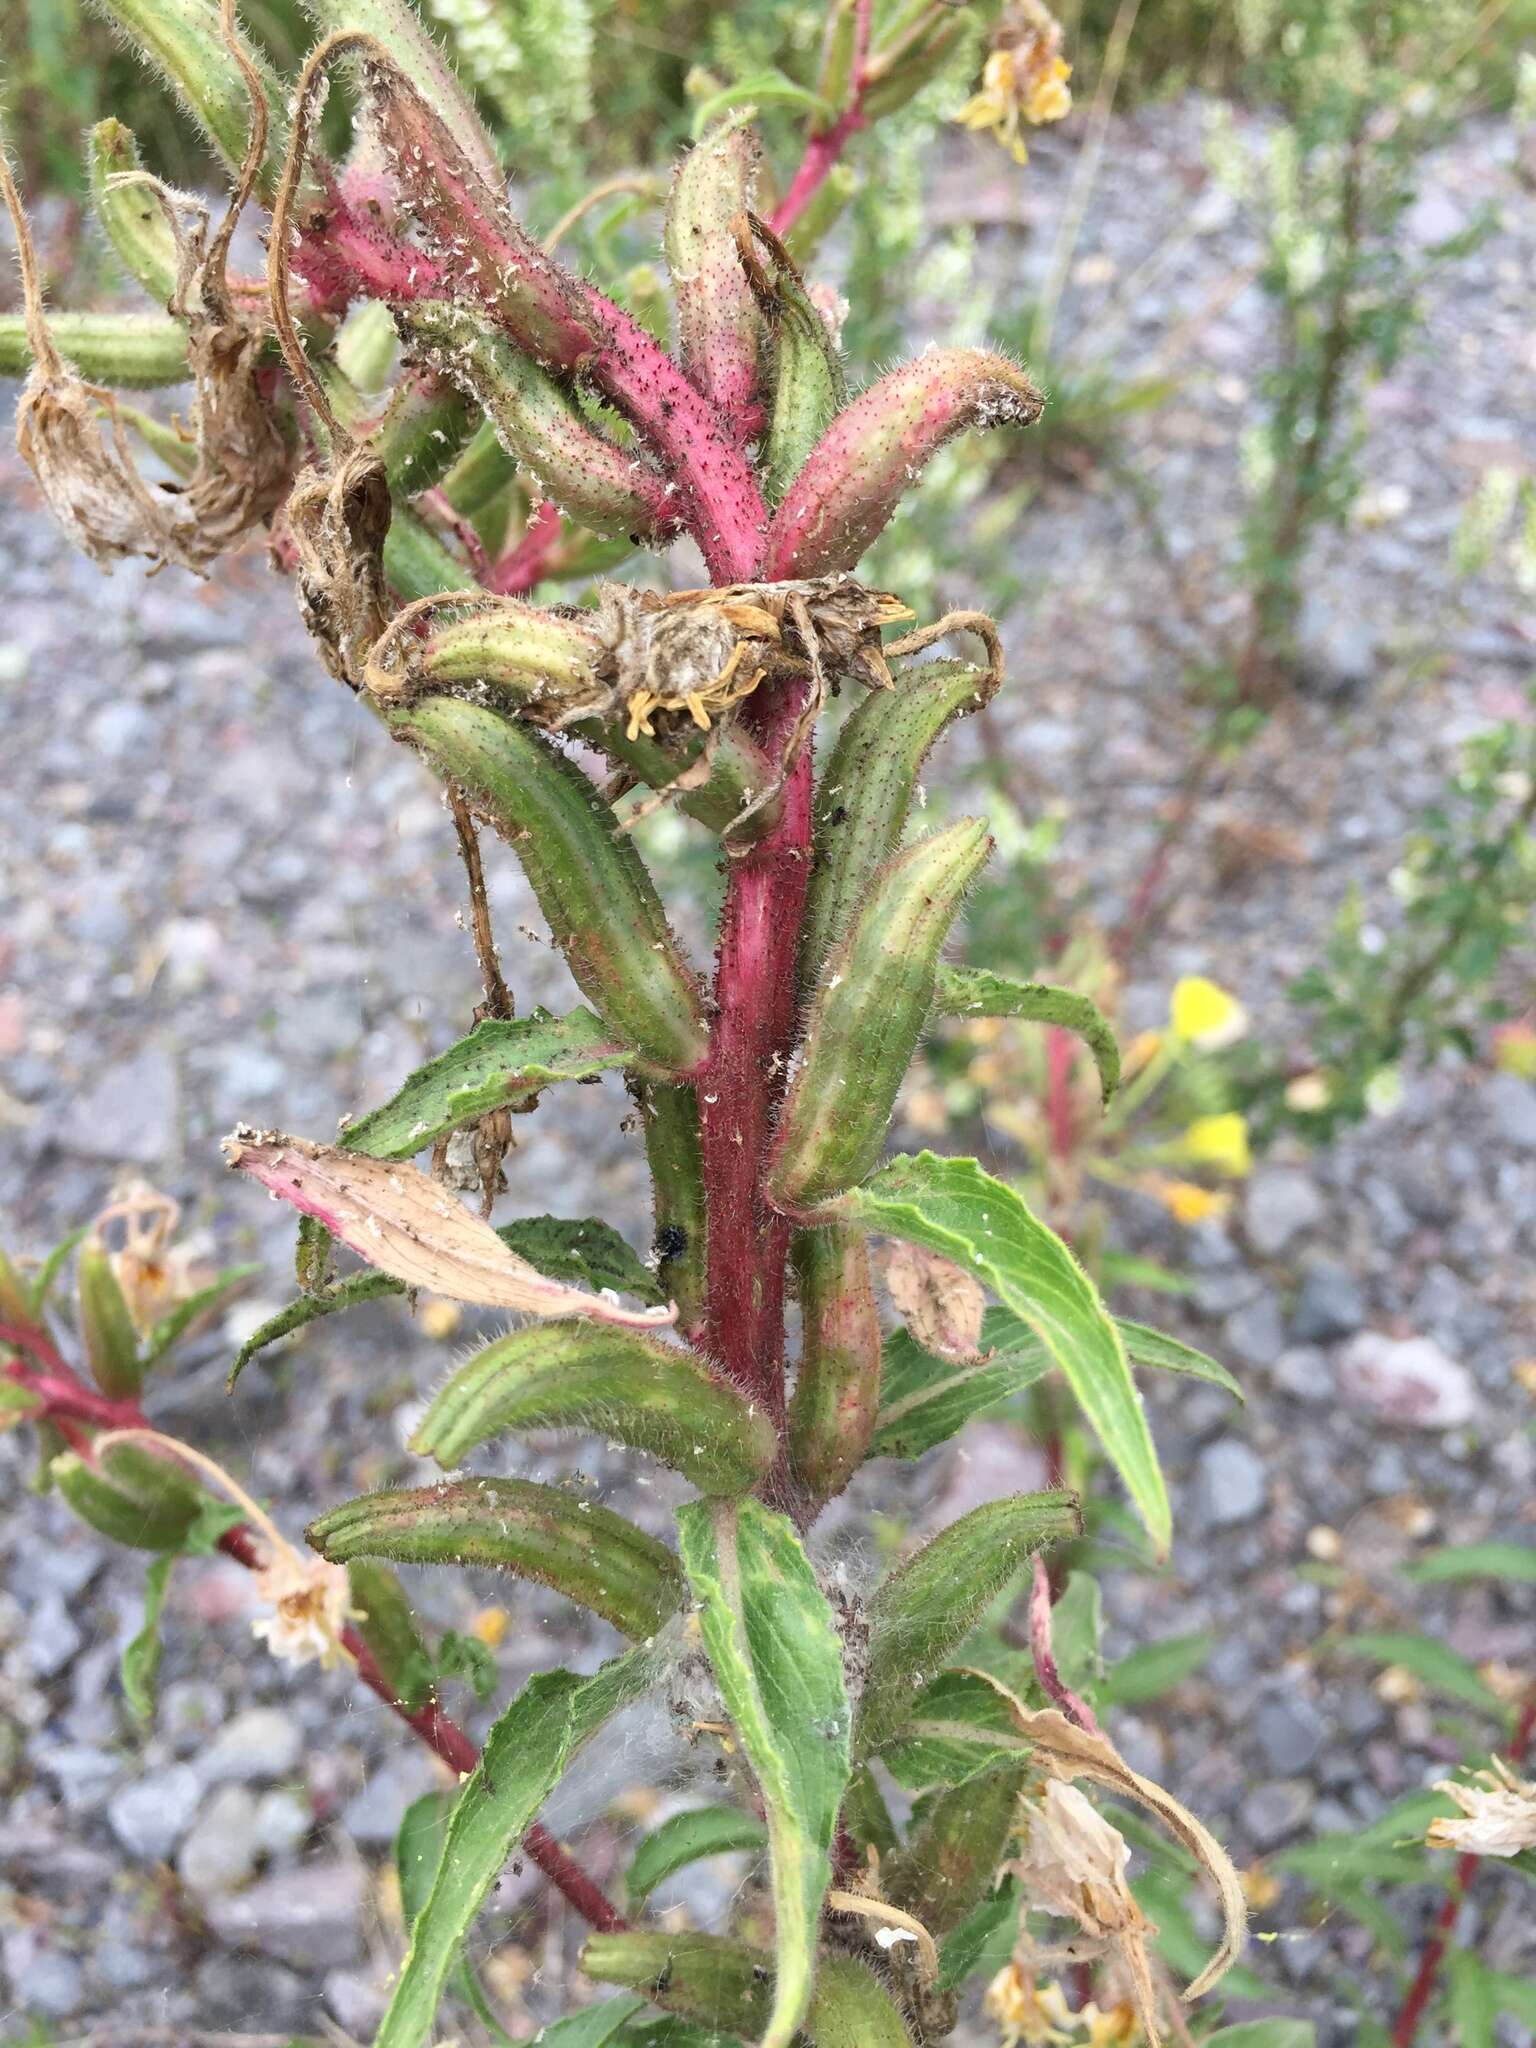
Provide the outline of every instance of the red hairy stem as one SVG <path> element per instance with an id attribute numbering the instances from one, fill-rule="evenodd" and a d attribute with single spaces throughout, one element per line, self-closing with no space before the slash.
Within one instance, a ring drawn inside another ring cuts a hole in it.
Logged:
<path id="1" fill-rule="evenodd" d="M 561 539 L 562 525 L 559 509 L 551 500 L 544 500 L 535 509 L 522 536 L 491 568 L 488 576 L 482 579 L 495 594 L 506 596 L 523 596 L 552 571 L 552 561 Z"/>
<path id="2" fill-rule="evenodd" d="M 867 124 L 861 105 L 862 86 L 859 86 L 852 102 L 827 129 L 809 139 L 802 159 L 783 198 L 768 223 L 776 234 L 783 238 L 790 232 L 839 159 L 850 137 Z"/>
<path id="3" fill-rule="evenodd" d="M 1055 1659 L 1052 1636 L 1052 1585 L 1043 1557 L 1037 1551 L 1033 1560 L 1033 1580 L 1029 1611 L 1030 1646 L 1036 1677 L 1047 1697 L 1075 1724 L 1090 1734 L 1101 1736 L 1102 1732 L 1090 1706 L 1064 1682 Z"/>
<path id="4" fill-rule="evenodd" d="M 1051 1026 L 1047 1033 L 1047 1060 L 1046 1111 L 1052 1157 L 1060 1162 L 1070 1156 L 1075 1136 L 1070 1091 L 1071 1077 L 1075 1054 L 1075 1043 L 1070 1033 L 1058 1026 Z"/>
<path id="5" fill-rule="evenodd" d="M 1435 1991 L 1459 1911 L 1481 1859 L 1471 1851 L 1458 1857 L 1451 1881 L 1392 2034 L 1393 2048 L 1412 2048 L 1422 2020 Z M 1510 1765 L 1519 1766 L 1536 1730 L 1536 1693 L 1531 1694 L 1523 1709 L 1506 1753 Z"/>
<path id="6" fill-rule="evenodd" d="M 0 1322 L 0 1343 L 33 1358 L 41 1365 L 71 1381 L 75 1379 L 73 1371 L 42 1328 L 31 1323 L 15 1324 Z"/>

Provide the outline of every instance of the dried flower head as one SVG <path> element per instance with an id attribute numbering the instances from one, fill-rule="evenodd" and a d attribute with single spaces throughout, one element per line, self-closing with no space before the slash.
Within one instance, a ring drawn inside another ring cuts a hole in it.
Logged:
<path id="1" fill-rule="evenodd" d="M 253 1631 L 279 1661 L 299 1666 L 315 1661 L 328 1668 L 347 1658 L 340 1637 L 349 1619 L 360 1618 L 350 1604 L 349 1583 L 346 1567 L 317 1558 L 304 1558 L 286 1545 L 274 1551 L 271 1561 L 254 1576 L 257 1595 L 271 1604 L 276 1612 L 251 1624 Z"/>
<path id="2" fill-rule="evenodd" d="M 1434 1788 L 1448 1795 L 1461 1810 L 1462 1819 L 1434 1819 L 1425 1838 L 1429 1846 L 1482 1855 L 1510 1857 L 1536 1847 L 1536 1783 L 1518 1779 L 1503 1760 L 1495 1756 L 1490 1769 L 1474 1773 L 1471 1781 L 1440 1780 Z"/>
<path id="3" fill-rule="evenodd" d="M 1021 123 L 1036 126 L 1061 121 L 1071 109 L 1070 67 L 1060 55 L 1063 33 L 1060 23 L 1039 0 L 1021 0 L 1004 14 L 984 66 L 981 88 L 956 116 L 961 124 L 974 131 L 990 130 L 1021 165 L 1028 159 L 1021 131 Z"/>
<path id="4" fill-rule="evenodd" d="M 176 1246 L 172 1243 L 180 1218 L 179 1204 L 137 1177 L 123 1184 L 93 1222 L 92 1235 L 105 1246 L 113 1225 L 121 1226 L 122 1240 L 119 1249 L 109 1251 L 109 1262 L 135 1327 L 143 1334 L 152 1329 L 167 1313 L 205 1288 L 214 1276 L 205 1261 L 203 1245 L 195 1238 Z"/>
<path id="5" fill-rule="evenodd" d="M 1151 1927 L 1131 1893 L 1128 1885 L 1129 1844 L 1075 1785 L 1052 1778 L 1038 1804 L 1030 1808 L 1022 1853 L 1011 1866 L 1033 1907 L 1076 1922 L 1088 1939 L 1119 1958 L 1130 1979 L 1139 2016 L 1150 2042 L 1156 2045 L 1155 1995 L 1146 1944 Z"/>

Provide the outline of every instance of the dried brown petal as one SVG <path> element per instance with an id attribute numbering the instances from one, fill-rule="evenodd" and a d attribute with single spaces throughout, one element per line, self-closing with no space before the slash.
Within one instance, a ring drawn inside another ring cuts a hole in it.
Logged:
<path id="1" fill-rule="evenodd" d="M 974 1277 L 958 1265 L 906 1241 L 895 1241 L 885 1253 L 884 1276 L 892 1303 L 916 1342 L 933 1355 L 959 1365 L 975 1365 L 984 1361 L 979 1347 L 986 1293 Z"/>

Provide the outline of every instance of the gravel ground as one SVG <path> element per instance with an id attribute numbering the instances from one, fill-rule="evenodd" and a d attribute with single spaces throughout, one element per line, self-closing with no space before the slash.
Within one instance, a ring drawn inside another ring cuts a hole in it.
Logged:
<path id="1" fill-rule="evenodd" d="M 451 831 L 422 774 L 320 672 L 259 554 L 228 567 L 216 591 L 123 568 L 108 582 L 62 547 L 9 458 L 0 474 L 7 603 L 0 626 L 11 770 L 0 790 L 0 1207 L 9 1244 L 35 1251 L 90 1215 L 125 1169 L 151 1175 L 234 1257 L 265 1259 L 265 1278 L 155 1396 L 156 1417 L 242 1468 L 294 1534 L 316 1505 L 417 1469 L 399 1446 L 448 1354 L 383 1306 L 333 1325 L 222 1395 L 229 1341 L 286 1297 L 286 1219 L 220 1175 L 216 1139 L 240 1118 L 322 1135 L 463 1029 L 477 992 Z M 1185 1383 L 1150 1390 L 1181 1531 L 1169 1570 L 1106 1579 L 1112 1651 L 1200 1629 L 1221 1639 L 1201 1674 L 1116 1726 L 1128 1754 L 1206 1817 L 1243 1861 L 1319 1832 L 1357 1827 L 1460 1753 L 1428 1703 L 1381 1698 L 1369 1671 L 1316 1653 L 1329 1624 L 1426 1627 L 1473 1660 L 1531 1670 L 1532 1590 L 1420 1589 L 1409 1609 L 1391 1569 L 1427 1543 L 1530 1533 L 1531 1398 L 1511 1369 L 1535 1350 L 1536 1090 L 1509 1077 L 1448 1070 L 1414 1078 L 1398 1113 L 1313 1155 L 1271 1155 L 1231 1223 L 1174 1242 L 1150 1216 L 1128 1218 L 1149 1248 L 1196 1273 L 1184 1327 L 1244 1377 L 1248 1409 Z M 183 1565 L 172 1592 L 160 1713 L 147 1735 L 127 1723 L 114 1666 L 138 1619 L 141 1572 L 23 1485 L 17 1440 L 0 1436 L 0 1487 L 17 1502 L 0 1535 L 0 1959 L 10 1980 L 0 2038 L 114 2022 L 369 2035 L 399 1943 L 383 1865 L 400 1812 L 434 1775 L 368 1694 L 273 1665 L 251 1640 L 245 1575 L 222 1561 Z M 1453 590 L 1446 555 L 1461 501 L 1492 462 L 1531 467 L 1536 358 L 1528 301 L 1536 232 L 1508 133 L 1486 128 L 1437 160 L 1408 232 L 1431 241 L 1489 197 L 1504 224 L 1429 300 L 1429 344 L 1371 392 L 1370 477 L 1388 516 L 1326 543 L 1308 620 L 1321 684 L 1277 717 L 1184 853 L 1172 915 L 1127 992 L 1132 1023 L 1157 1020 L 1178 973 L 1213 971 L 1273 1028 L 1285 988 L 1351 883 L 1383 902 L 1399 844 L 1471 731 L 1520 707 L 1536 619 L 1497 583 Z M 1038 589 L 1013 622 L 1009 745 L 1027 787 L 1068 806 L 1064 855 L 1107 922 L 1123 907 L 1178 774 L 1190 722 L 1164 620 L 1170 593 L 1119 493 L 1093 478 L 1038 498 L 1017 537 Z M 1111 148 L 1061 331 L 1111 335 L 1119 362 L 1139 369 L 1180 329 L 1178 394 L 1130 433 L 1187 576 L 1214 608 L 1237 520 L 1236 439 L 1251 416 L 1264 310 L 1254 290 L 1224 291 L 1254 256 L 1248 228 L 1200 174 L 1201 108 L 1193 103 L 1123 123 Z M 519 1128 L 512 1205 L 606 1215 L 644 1243 L 644 1181 L 621 1090 L 608 1084 L 548 1102 Z M 828 1533 L 857 1558 L 877 1509 L 932 1522 L 1040 1480 L 1038 1456 L 1010 1424 L 983 1421 L 911 1470 L 867 1472 Z M 1370 1942 L 1342 1918 L 1309 1930 L 1293 1885 L 1263 1914 L 1265 2006 L 1316 2018 L 1324 2048 L 1357 2038 L 1339 1985 L 1362 1976 Z M 1060 206 L 1063 163 L 1047 145 L 1025 185 L 976 189 L 974 158 L 941 181 L 936 202 L 983 218 L 978 262 L 1028 288 Z M 487 1943 L 489 1974 L 518 2034 L 560 2001 L 570 1930 L 514 1875 Z M 513 866 L 487 848 L 505 961 L 522 1005 L 572 996 Z M 587 1445 L 516 1452 L 516 1470 L 592 1484 L 627 1512 L 661 1521 L 671 1497 Z M 607 1647 L 552 1600 L 520 1600 L 500 1656 L 505 1679 Z M 1513 1881 L 1483 1874 L 1465 1916 L 1486 1957 L 1508 1972 L 1536 1970 L 1536 1933 Z M 666 1750 L 664 1727 L 643 1720 L 578 1780 L 556 1824 L 598 1816 Z M 419 1578 L 431 1618 L 464 1627 L 496 1587 Z M 1435 1379 L 1431 1425 L 1392 1419 L 1405 1370 Z M 1235 869 L 1229 851 L 1253 822 L 1282 829 L 1283 850 Z M 620 1866 L 633 1808 L 590 1837 L 600 1877 Z M 1348 1570 L 1341 1588 L 1319 1582 L 1333 1539 Z M 678 1897 L 708 1914 L 720 1897 L 700 1883 Z"/>

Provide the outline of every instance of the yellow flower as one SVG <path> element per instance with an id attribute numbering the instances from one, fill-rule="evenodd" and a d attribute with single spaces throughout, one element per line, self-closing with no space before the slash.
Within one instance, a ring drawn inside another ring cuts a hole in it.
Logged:
<path id="1" fill-rule="evenodd" d="M 1536 1080 L 1536 1028 L 1524 1022 L 1502 1025 L 1492 1035 L 1495 1065 L 1501 1070 L 1527 1079 Z"/>
<path id="2" fill-rule="evenodd" d="M 488 1648 L 494 1651 L 500 1647 L 507 1635 L 510 1619 L 507 1609 L 500 1606 L 489 1606 L 478 1611 L 471 1622 L 470 1633 Z"/>
<path id="3" fill-rule="evenodd" d="M 1242 1004 L 1214 981 L 1202 976 L 1186 976 L 1175 984 L 1170 1003 L 1170 1025 L 1177 1037 L 1201 1050 L 1215 1050 L 1235 1042 L 1246 1034 L 1249 1017 Z"/>
<path id="4" fill-rule="evenodd" d="M 1180 1147 L 1182 1155 L 1189 1163 L 1205 1167 L 1228 1178 L 1242 1178 L 1251 1171 L 1251 1160 L 1246 1119 L 1239 1112 L 1224 1112 L 1197 1117 L 1186 1129 Z"/>
<path id="5" fill-rule="evenodd" d="M 1059 2020 L 1071 2025 L 1073 2018 L 1058 1985 L 1050 1984 L 1041 1989 L 1016 1960 L 999 1972 L 990 1985 L 984 1998 L 984 2012 L 1002 2028 L 1001 2048 L 1053 2048 L 1053 2044 L 1070 2043 L 1073 2035 L 1059 2031 L 1054 2022 Z"/>
<path id="6" fill-rule="evenodd" d="M 1003 17 L 994 46 L 984 64 L 981 88 L 959 112 L 958 121 L 972 131 L 990 130 L 1021 165 L 1028 159 L 1020 130 L 1021 122 L 1037 126 L 1062 120 L 1071 109 L 1070 66 L 1061 57 L 1062 27 L 1039 0 L 1025 0 Z"/>
<path id="7" fill-rule="evenodd" d="M 1184 1180 L 1168 1180 L 1159 1177 L 1148 1183 L 1150 1190 L 1180 1224 L 1188 1226 L 1224 1216 L 1231 1207 L 1231 1198 L 1227 1193 L 1209 1190 L 1196 1183 Z"/>

